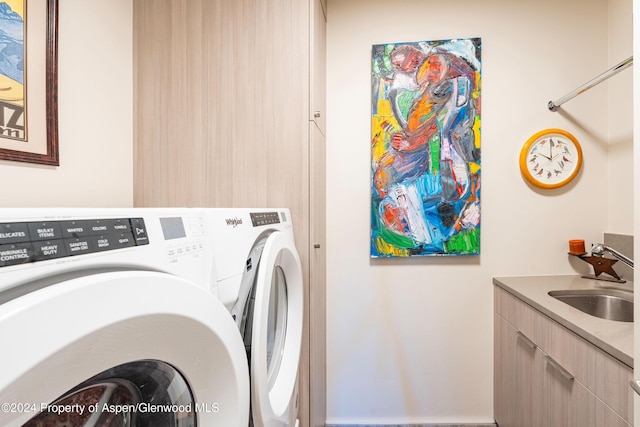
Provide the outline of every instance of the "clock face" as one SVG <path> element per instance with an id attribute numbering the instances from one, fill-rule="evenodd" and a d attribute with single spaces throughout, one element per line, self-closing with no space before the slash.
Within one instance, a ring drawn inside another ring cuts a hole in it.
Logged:
<path id="1" fill-rule="evenodd" d="M 541 188 L 557 188 L 570 182 L 580 170 L 582 162 L 582 152 L 578 141 L 569 133 L 560 129 L 549 129 L 537 133 L 528 140 L 523 147 L 520 156 L 520 169 L 526 179 L 532 184 Z"/>

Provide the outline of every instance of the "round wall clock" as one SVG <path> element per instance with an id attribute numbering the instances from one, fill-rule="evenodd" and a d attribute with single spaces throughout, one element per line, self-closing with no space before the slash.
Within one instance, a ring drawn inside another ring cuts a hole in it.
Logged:
<path id="1" fill-rule="evenodd" d="M 557 188 L 565 185 L 575 178 L 582 165 L 582 152 L 581 147 L 576 138 L 568 132 L 560 129 L 551 128 L 538 132 L 529 138 L 522 148 L 520 155 L 520 170 L 524 177 L 533 185 L 540 188 L 549 189 Z"/>

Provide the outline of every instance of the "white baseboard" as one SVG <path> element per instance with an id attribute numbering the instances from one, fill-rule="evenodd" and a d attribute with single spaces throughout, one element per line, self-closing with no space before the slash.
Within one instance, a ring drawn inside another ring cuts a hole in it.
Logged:
<path id="1" fill-rule="evenodd" d="M 325 424 L 325 427 L 497 427 L 497 423 L 492 423 L 470 424 L 467 423 L 463 424 L 453 424 L 450 423 L 446 424 Z"/>

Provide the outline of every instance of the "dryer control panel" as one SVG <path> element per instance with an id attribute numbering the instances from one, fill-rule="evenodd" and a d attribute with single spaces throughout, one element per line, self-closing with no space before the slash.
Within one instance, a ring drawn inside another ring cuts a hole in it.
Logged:
<path id="1" fill-rule="evenodd" d="M 0 223 L 0 267 L 91 253 L 100 252 L 148 244 L 149 240 L 145 223 L 143 218 L 111 218 L 107 219 L 63 220 L 32 222 L 20 222 Z"/>
<path id="2" fill-rule="evenodd" d="M 262 226 L 266 225 L 279 224 L 281 221 L 280 214 L 283 217 L 282 222 L 286 222 L 286 218 L 284 213 L 272 212 L 251 212 L 250 215 L 251 220 L 254 227 Z"/>

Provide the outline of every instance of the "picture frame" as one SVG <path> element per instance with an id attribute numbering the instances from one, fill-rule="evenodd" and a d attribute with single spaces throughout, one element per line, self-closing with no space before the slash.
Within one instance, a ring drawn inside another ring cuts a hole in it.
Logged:
<path id="1" fill-rule="evenodd" d="M 23 43 L 23 83 L 22 116 L 19 115 L 19 106 L 0 100 L 0 106 L 3 112 L 0 116 L 0 160 L 4 160 L 54 166 L 59 166 L 58 127 L 58 67 L 57 63 L 58 49 L 58 0 L 30 0 L 27 12 L 27 0 L 17 1 L 22 7 L 24 32 Z M 0 97 L 4 88 L 0 87 Z"/>
<path id="2" fill-rule="evenodd" d="M 387 258 L 480 255 L 481 215 L 481 119 L 482 41 L 480 37 L 377 44 L 372 46 L 371 76 L 371 167 L 370 254 L 372 258 Z"/>

